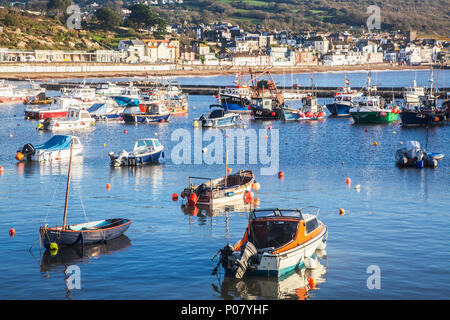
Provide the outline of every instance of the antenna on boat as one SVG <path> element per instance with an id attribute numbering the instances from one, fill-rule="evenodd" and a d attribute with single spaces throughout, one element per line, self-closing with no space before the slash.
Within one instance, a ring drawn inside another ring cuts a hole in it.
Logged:
<path id="1" fill-rule="evenodd" d="M 66 191 L 65 203 L 63 221 L 62 230 L 65 230 L 66 226 L 67 211 L 68 205 L 68 200 L 70 184 L 71 174 L 72 159 L 73 143 L 73 137 L 71 142 L 70 149 L 70 157 L 69 164 L 68 177 Z"/>

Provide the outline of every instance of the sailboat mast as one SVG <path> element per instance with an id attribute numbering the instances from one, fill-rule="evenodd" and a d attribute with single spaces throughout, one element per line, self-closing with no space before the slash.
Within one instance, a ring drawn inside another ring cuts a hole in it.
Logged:
<path id="1" fill-rule="evenodd" d="M 228 150 L 226 150 L 225 168 L 225 173 L 224 186 L 227 187 L 227 179 L 228 163 Z"/>
<path id="2" fill-rule="evenodd" d="M 70 155 L 69 166 L 67 184 L 66 191 L 65 204 L 63 220 L 62 230 L 65 230 L 66 226 L 66 222 L 68 205 L 68 200 L 70 184 L 71 174 L 72 159 L 73 143 L 73 137 L 72 139 L 70 149 Z"/>

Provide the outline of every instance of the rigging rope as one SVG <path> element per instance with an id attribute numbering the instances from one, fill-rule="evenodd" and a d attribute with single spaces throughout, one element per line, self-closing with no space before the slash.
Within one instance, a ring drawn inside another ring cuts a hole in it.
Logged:
<path id="1" fill-rule="evenodd" d="M 62 175 L 60 175 L 58 182 L 55 188 L 49 205 L 47 209 L 46 215 L 44 221 L 44 225 L 47 221 L 47 220 L 50 208 L 56 193 L 56 192 L 58 189 L 59 184 L 61 180 Z"/>

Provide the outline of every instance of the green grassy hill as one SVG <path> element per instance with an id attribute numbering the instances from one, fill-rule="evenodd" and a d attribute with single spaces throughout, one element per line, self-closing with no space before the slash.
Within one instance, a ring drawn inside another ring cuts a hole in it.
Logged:
<path id="1" fill-rule="evenodd" d="M 173 23 L 187 22 L 202 23 L 220 20 L 238 23 L 243 26 L 254 26 L 259 25 L 263 27 L 292 30 L 293 31 L 305 29 L 338 30 L 365 26 L 368 15 L 366 12 L 369 5 L 378 5 L 381 9 L 381 21 L 383 29 L 395 30 L 399 29 L 403 30 L 416 29 L 423 32 L 445 35 L 450 35 L 450 0 L 391 0 L 387 1 L 347 0 L 268 0 L 185 0 L 183 5 L 162 5 L 158 7 L 158 11 Z"/>

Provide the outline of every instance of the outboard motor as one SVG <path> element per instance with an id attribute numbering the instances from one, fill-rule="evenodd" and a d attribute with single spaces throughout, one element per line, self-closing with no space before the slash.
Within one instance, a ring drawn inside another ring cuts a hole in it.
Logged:
<path id="1" fill-rule="evenodd" d="M 121 164 L 119 158 L 119 156 L 113 152 L 109 152 L 108 154 L 110 158 L 110 165 L 116 167 L 120 166 Z"/>
<path id="2" fill-rule="evenodd" d="M 31 144 L 26 144 L 22 149 L 21 153 L 27 158 L 27 161 L 31 161 L 31 156 L 35 154 L 35 149 L 33 145 Z"/>
<path id="3" fill-rule="evenodd" d="M 255 256 L 257 254 L 257 250 L 255 246 L 250 242 L 246 242 L 243 246 L 241 252 L 241 256 L 240 258 L 236 260 L 237 267 L 235 277 L 239 279 L 242 279 L 246 272 L 249 267 L 249 263 L 251 258 Z"/>
<path id="4" fill-rule="evenodd" d="M 45 130 L 47 130 L 51 122 L 51 118 L 46 118 L 42 124 L 43 126 L 42 128 Z"/>
<path id="5" fill-rule="evenodd" d="M 128 166 L 136 166 L 136 157 L 133 152 L 130 152 L 128 155 Z"/>

